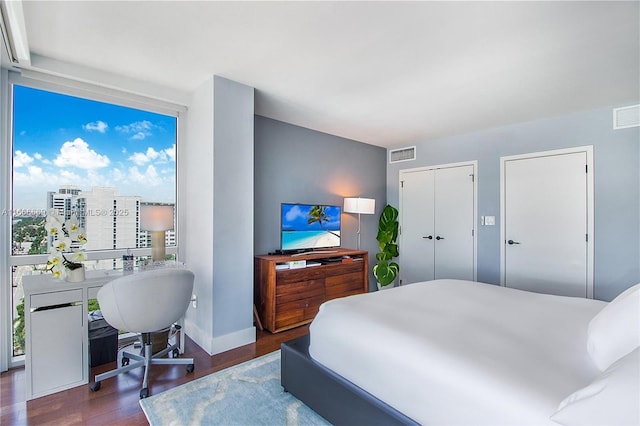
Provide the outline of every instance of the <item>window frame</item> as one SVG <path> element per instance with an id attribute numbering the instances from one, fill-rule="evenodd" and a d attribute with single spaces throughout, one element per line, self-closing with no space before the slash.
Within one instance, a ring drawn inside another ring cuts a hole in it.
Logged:
<path id="1" fill-rule="evenodd" d="M 0 154 L 0 165 L 3 185 L 0 189 L 0 212 L 5 212 L 0 220 L 0 241 L 5 241 L 0 251 L 0 282 L 5 283 L 0 290 L 0 355 L 0 371 L 19 366 L 24 365 L 24 355 L 13 356 L 13 293 L 12 288 L 13 278 L 12 267 L 17 266 L 46 264 L 49 254 L 28 255 L 13 255 L 11 249 L 12 239 L 13 183 L 13 156 L 14 150 L 13 107 L 14 85 L 18 85 L 56 93 L 176 117 L 175 203 L 176 225 L 176 245 L 166 247 L 166 254 L 174 254 L 179 261 L 179 198 L 179 177 L 178 164 L 181 129 L 180 123 L 186 112 L 186 107 L 161 100 L 87 83 L 49 75 L 31 72 L 21 74 L 3 68 L 0 72 L 0 124 L 1 128 L 0 139 L 3 148 Z M 152 248 L 146 248 L 93 250 L 87 253 L 89 261 L 121 258 L 125 254 L 132 254 L 136 256 L 151 256 Z"/>

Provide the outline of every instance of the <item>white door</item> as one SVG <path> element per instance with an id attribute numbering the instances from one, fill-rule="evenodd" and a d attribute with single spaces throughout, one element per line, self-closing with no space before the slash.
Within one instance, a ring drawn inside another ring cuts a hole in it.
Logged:
<path id="1" fill-rule="evenodd" d="M 404 173 L 402 177 L 400 216 L 401 232 L 399 244 L 400 256 L 400 275 L 404 284 L 433 279 L 434 275 L 434 208 L 433 200 L 434 196 L 434 170 L 423 170 L 415 172 Z"/>
<path id="2" fill-rule="evenodd" d="M 547 155 L 543 153 L 523 158 L 503 159 L 503 284 L 508 287 L 544 293 L 572 296 L 590 297 L 589 249 L 590 211 L 589 204 L 590 178 L 588 174 L 588 165 L 590 161 L 590 150 L 574 152 L 563 152 Z"/>
<path id="3" fill-rule="evenodd" d="M 434 251 L 435 279 L 445 278 L 469 280 L 474 280 L 474 165 L 445 168 L 435 170 L 435 195 L 434 199 L 435 219 Z"/>
<path id="4" fill-rule="evenodd" d="M 400 274 L 403 284 L 442 278 L 450 278 L 475 280 L 475 245 L 474 226 L 476 214 L 475 209 L 475 164 L 440 166 L 435 168 L 401 171 L 400 208 L 401 233 L 400 238 Z"/>

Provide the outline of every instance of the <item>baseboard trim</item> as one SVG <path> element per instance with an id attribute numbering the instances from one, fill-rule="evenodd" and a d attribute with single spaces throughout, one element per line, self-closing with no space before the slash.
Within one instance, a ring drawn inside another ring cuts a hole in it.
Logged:
<path id="1" fill-rule="evenodd" d="M 185 323 L 185 332 L 193 341 L 210 355 L 213 355 L 242 346 L 256 342 L 256 327 L 251 327 L 221 336 L 211 337 L 205 331 L 198 327 L 196 323 L 186 320 Z"/>
<path id="2" fill-rule="evenodd" d="M 211 340 L 210 353 L 212 355 L 242 346 L 256 342 L 256 328 L 253 326 L 248 328 L 217 337 L 213 337 Z"/>

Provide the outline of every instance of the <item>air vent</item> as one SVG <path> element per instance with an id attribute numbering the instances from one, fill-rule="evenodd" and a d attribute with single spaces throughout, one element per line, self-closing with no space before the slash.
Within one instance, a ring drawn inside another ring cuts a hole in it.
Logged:
<path id="1" fill-rule="evenodd" d="M 389 152 L 389 163 L 395 163 L 399 162 L 415 160 L 416 158 L 416 146 L 411 146 L 413 147 L 409 147 L 391 150 Z"/>
<path id="2" fill-rule="evenodd" d="M 635 105 L 626 107 L 616 108 L 613 111 L 613 129 L 620 129 L 640 126 L 640 105 Z"/>

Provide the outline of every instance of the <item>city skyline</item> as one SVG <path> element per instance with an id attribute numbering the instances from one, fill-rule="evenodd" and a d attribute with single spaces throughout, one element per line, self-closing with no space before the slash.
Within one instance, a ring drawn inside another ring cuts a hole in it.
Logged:
<path id="1" fill-rule="evenodd" d="M 13 180 L 13 210 L 28 209 L 44 209 L 46 205 L 46 194 L 68 185 L 75 186 L 84 191 L 90 191 L 95 187 L 116 187 L 122 196 L 139 196 L 143 201 L 175 203 L 175 164 L 177 119 L 174 117 L 15 85 L 14 89 Z"/>

